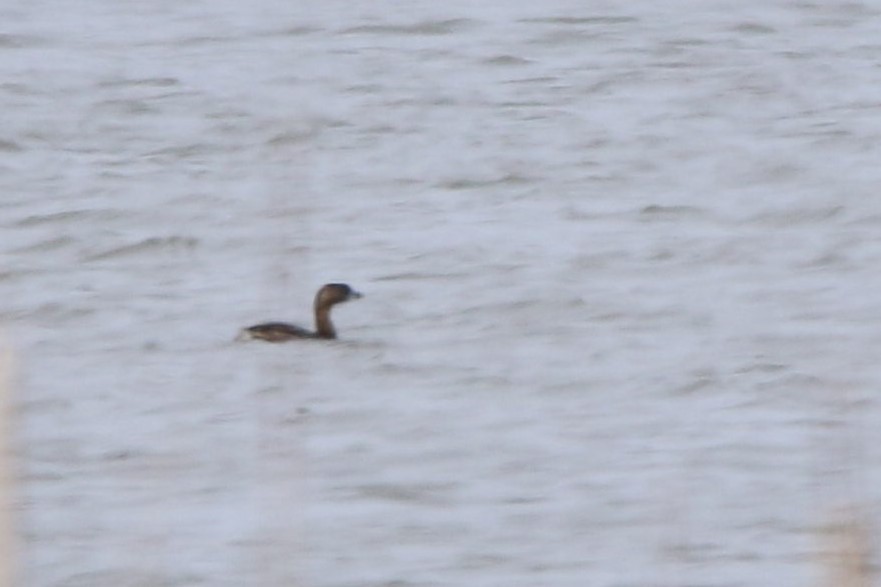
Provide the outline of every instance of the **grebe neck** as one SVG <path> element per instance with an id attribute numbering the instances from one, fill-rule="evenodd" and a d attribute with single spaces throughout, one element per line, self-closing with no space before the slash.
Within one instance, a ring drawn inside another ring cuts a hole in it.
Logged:
<path id="1" fill-rule="evenodd" d="M 325 338 L 332 339 L 336 338 L 336 334 L 335 329 L 330 319 L 330 306 L 316 306 L 315 311 L 315 317 L 316 335 L 320 338 Z"/>

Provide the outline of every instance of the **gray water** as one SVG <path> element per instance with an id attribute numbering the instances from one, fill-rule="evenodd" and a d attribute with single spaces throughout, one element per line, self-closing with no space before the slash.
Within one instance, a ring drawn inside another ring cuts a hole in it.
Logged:
<path id="1" fill-rule="evenodd" d="M 0 189 L 0 321 L 15 355 L 20 584 L 29 586 L 578 587 L 814 585 L 821 573 L 823 529 L 841 506 L 857 505 L 870 527 L 878 524 L 879 399 L 881 184 L 881 7 L 869 2 L 406 2 L 117 2 L 36 2 L 0 6 Z M 367 295 L 334 313 L 341 341 L 277 345 L 233 343 L 238 328 L 269 318 L 309 324 L 313 291 L 327 281 L 347 281 Z"/>

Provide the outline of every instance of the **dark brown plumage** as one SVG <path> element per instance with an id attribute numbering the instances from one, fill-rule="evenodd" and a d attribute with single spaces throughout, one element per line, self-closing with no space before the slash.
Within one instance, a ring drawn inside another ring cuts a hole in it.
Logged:
<path id="1" fill-rule="evenodd" d="M 259 324 L 243 329 L 238 338 L 243 340 L 256 339 L 271 342 L 281 342 L 299 339 L 336 339 L 336 332 L 330 318 L 330 311 L 334 305 L 362 297 L 362 295 L 346 284 L 332 283 L 321 287 L 316 294 L 314 302 L 315 326 L 314 332 L 296 325 L 280 322 L 268 322 Z"/>

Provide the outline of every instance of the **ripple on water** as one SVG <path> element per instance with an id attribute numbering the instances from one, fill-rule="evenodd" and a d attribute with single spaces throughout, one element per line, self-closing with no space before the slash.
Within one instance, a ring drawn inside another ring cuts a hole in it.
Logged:
<path id="1" fill-rule="evenodd" d="M 0 139 L 0 152 L 4 152 L 8 153 L 19 152 L 23 150 L 23 147 L 18 143 L 14 141 L 8 140 Z"/>
<path id="2" fill-rule="evenodd" d="M 16 222 L 15 225 L 21 227 L 26 227 L 39 226 L 49 224 L 63 224 L 80 222 L 87 219 L 92 220 L 107 220 L 119 217 L 123 214 L 121 211 L 110 209 L 94 210 L 96 209 L 82 209 L 78 210 L 70 210 L 41 214 L 33 214 L 22 219 Z"/>
<path id="3" fill-rule="evenodd" d="M 525 23 L 544 24 L 567 25 L 571 26 L 586 25 L 603 25 L 626 24 L 638 22 L 639 18 L 626 16 L 598 15 L 597 16 L 577 17 L 544 17 L 520 19 L 519 22 Z"/>
<path id="4" fill-rule="evenodd" d="M 81 573 L 69 577 L 57 583 L 57 587 L 92 587 L 96 585 L 116 585 L 124 587 L 169 587 L 177 585 L 196 585 L 201 583 L 201 579 L 195 576 L 177 577 L 136 570 L 129 567 L 112 570 L 104 570 Z"/>
<path id="5" fill-rule="evenodd" d="M 305 26 L 290 26 L 266 33 L 267 36 L 290 37 L 304 36 L 318 33 L 323 31 L 323 29 L 316 27 L 303 25 Z"/>
<path id="6" fill-rule="evenodd" d="M 66 235 L 56 236 L 41 240 L 39 242 L 16 249 L 15 253 L 31 253 L 55 251 L 63 249 L 76 243 L 75 239 Z"/>
<path id="7" fill-rule="evenodd" d="M 356 488 L 357 493 L 354 497 L 359 498 L 363 497 L 389 501 L 440 505 L 450 502 L 445 495 L 458 486 L 454 483 L 444 484 L 384 484 L 376 483 L 362 485 Z"/>
<path id="8" fill-rule="evenodd" d="M 418 272 L 410 271 L 383 275 L 374 278 L 375 281 L 383 281 L 434 280 L 448 280 L 468 277 L 468 273 L 462 272 Z"/>
<path id="9" fill-rule="evenodd" d="M 504 55 L 499 55 L 484 59 L 483 62 L 488 65 L 501 66 L 521 66 L 533 63 L 531 60 L 511 55 L 506 54 Z"/>
<path id="10" fill-rule="evenodd" d="M 180 79 L 173 77 L 168 77 L 160 76 L 158 77 L 130 78 L 114 78 L 100 82 L 97 86 L 106 88 L 121 87 L 155 87 L 166 88 L 181 85 Z"/>
<path id="11" fill-rule="evenodd" d="M 754 35 L 759 35 L 772 34 L 777 32 L 777 30 L 767 25 L 755 22 L 744 22 L 736 25 L 731 28 L 732 32 Z"/>
<path id="12" fill-rule="evenodd" d="M 35 35 L 5 34 L 0 34 L 0 50 L 5 49 L 18 49 L 42 46 L 48 44 L 48 42 L 45 38 Z"/>
<path id="13" fill-rule="evenodd" d="M 442 20 L 428 20 L 410 24 L 384 25 L 362 25 L 341 30 L 342 34 L 367 34 L 383 36 L 388 35 L 413 35 L 424 36 L 445 35 L 455 33 L 477 25 L 478 21 L 471 19 L 446 19 Z"/>
<path id="14" fill-rule="evenodd" d="M 95 314 L 96 310 L 93 308 L 81 306 L 78 307 L 67 304 L 51 302 L 40 305 L 31 314 L 39 320 L 54 324 L 78 319 Z"/>
<path id="15" fill-rule="evenodd" d="M 500 185 L 521 185 L 535 182 L 534 178 L 514 173 L 516 174 L 507 174 L 503 176 L 494 178 L 468 178 L 464 177 L 447 179 L 438 183 L 437 187 L 450 190 L 468 190 Z"/>
<path id="16" fill-rule="evenodd" d="M 229 149 L 217 144 L 201 143 L 190 143 L 192 144 L 177 145 L 158 149 L 145 153 L 145 157 L 154 160 L 175 162 L 179 160 L 183 160 L 203 157 L 222 152 Z"/>
<path id="17" fill-rule="evenodd" d="M 801 207 L 789 209 L 765 211 L 750 218 L 750 223 L 761 225 L 778 227 L 797 226 L 814 223 L 841 217 L 845 210 L 845 206 L 837 205 L 820 207 Z"/>
<path id="18" fill-rule="evenodd" d="M 95 261 L 163 251 L 179 252 L 193 250 L 198 244 L 198 239 L 191 237 L 172 236 L 170 237 L 152 237 L 141 240 L 137 242 L 116 247 L 103 251 L 87 255 L 84 259 L 86 261 Z"/>
<path id="19" fill-rule="evenodd" d="M 640 211 L 640 219 L 644 221 L 657 221 L 687 219 L 691 219 L 705 215 L 706 211 L 702 208 L 694 206 L 682 205 L 659 205 L 653 204 L 643 207 Z"/>

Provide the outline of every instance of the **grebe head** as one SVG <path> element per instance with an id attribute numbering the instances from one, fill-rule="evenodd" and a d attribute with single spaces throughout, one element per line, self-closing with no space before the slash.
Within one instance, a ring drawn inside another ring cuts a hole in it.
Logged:
<path id="1" fill-rule="evenodd" d="M 340 303 L 355 299 L 361 298 L 362 294 L 356 291 L 347 284 L 337 283 L 331 283 L 323 286 L 317 293 L 315 303 L 316 307 L 328 307 Z"/>

